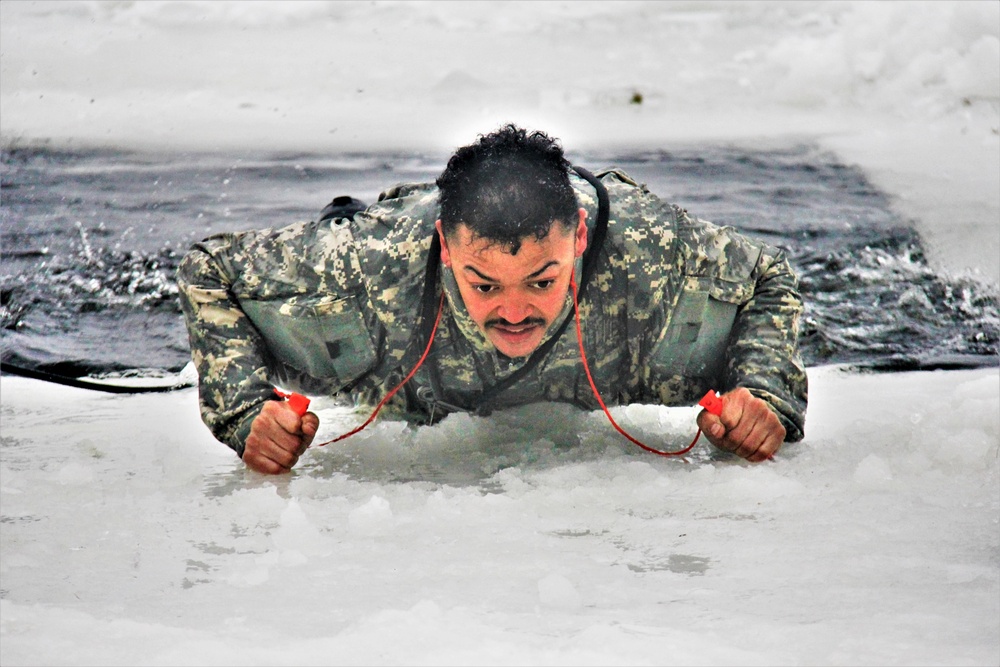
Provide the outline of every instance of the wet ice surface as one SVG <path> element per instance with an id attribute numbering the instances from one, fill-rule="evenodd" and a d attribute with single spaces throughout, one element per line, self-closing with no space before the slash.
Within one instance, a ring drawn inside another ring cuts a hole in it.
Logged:
<path id="1" fill-rule="evenodd" d="M 991 664 L 1000 656 L 996 622 L 1000 612 L 998 459 L 1000 379 L 995 369 L 860 376 L 823 366 L 813 370 L 808 437 L 766 465 L 751 466 L 700 445 L 685 460 L 655 458 L 614 434 L 602 415 L 549 404 L 500 413 L 486 420 L 459 414 L 432 428 L 384 420 L 342 444 L 312 450 L 292 475 L 271 479 L 248 472 L 198 422 L 194 390 L 154 396 L 115 397 L 3 377 L 3 588 L 1 624 L 4 664 L 490 664 Z M 686 444 L 693 431 L 694 410 L 635 406 L 614 412 L 625 427 L 664 446 Z M 321 434 L 337 434 L 364 418 L 346 407 L 320 402 Z"/>

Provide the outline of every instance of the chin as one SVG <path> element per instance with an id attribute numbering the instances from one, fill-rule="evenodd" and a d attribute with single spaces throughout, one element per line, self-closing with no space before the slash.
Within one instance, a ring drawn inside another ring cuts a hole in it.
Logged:
<path id="1" fill-rule="evenodd" d="M 495 348 L 502 354 L 511 358 L 518 358 L 528 356 L 537 349 L 539 342 L 535 337 L 521 344 L 511 344 L 503 339 L 498 340 L 499 337 L 490 337 Z"/>

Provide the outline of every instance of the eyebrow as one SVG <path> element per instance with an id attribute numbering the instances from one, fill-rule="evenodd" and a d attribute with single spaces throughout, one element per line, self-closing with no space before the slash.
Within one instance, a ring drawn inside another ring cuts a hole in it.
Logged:
<path id="1" fill-rule="evenodd" d="M 553 266 L 558 266 L 559 262 L 555 260 L 550 260 L 539 269 L 525 277 L 525 280 L 530 280 L 539 276 Z M 477 275 L 481 279 L 488 282 L 499 283 L 500 281 L 484 274 L 472 266 L 467 265 L 462 268 L 466 271 L 470 271 Z"/>

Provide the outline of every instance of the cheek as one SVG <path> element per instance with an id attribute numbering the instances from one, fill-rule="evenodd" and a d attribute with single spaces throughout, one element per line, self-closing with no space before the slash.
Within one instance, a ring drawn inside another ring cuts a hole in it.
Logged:
<path id="1" fill-rule="evenodd" d="M 471 301 L 467 301 L 466 304 L 467 309 L 472 320 L 478 324 L 482 325 L 489 315 L 489 307 L 480 303 L 476 300 Z"/>
<path id="2" fill-rule="evenodd" d="M 460 293 L 465 306 L 472 320 L 481 325 L 487 318 L 489 314 L 490 306 L 480 293 L 466 286 L 460 285 Z"/>
<path id="3" fill-rule="evenodd" d="M 550 321 L 559 314 L 562 309 L 565 295 L 565 291 L 551 291 L 546 293 L 544 297 L 536 300 L 539 309 L 543 311 L 546 319 Z"/>
<path id="4" fill-rule="evenodd" d="M 556 317 L 563 307 L 568 294 L 572 300 L 572 295 L 570 283 L 571 272 L 568 272 L 560 277 L 554 289 L 547 293 L 546 298 L 547 307 L 551 312 L 551 317 Z"/>

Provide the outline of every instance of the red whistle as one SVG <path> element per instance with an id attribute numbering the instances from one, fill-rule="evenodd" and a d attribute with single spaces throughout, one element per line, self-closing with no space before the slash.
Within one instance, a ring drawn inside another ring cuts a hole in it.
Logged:
<path id="1" fill-rule="evenodd" d="M 287 399 L 289 405 L 295 413 L 301 417 L 305 415 L 308 410 L 310 403 L 310 399 L 298 393 L 286 393 L 275 388 L 274 391 L 276 395 L 283 399 Z"/>
<path id="2" fill-rule="evenodd" d="M 721 415 L 723 407 L 723 399 L 715 390 L 709 390 L 699 402 L 698 404 L 712 414 L 719 416 Z"/>

